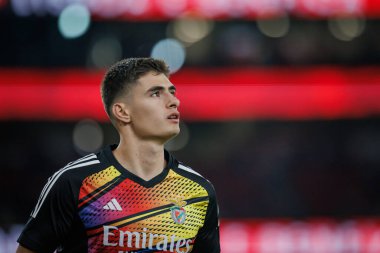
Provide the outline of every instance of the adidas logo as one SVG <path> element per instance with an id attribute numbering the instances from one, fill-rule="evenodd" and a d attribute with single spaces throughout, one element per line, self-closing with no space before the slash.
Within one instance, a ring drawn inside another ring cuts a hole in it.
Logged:
<path id="1" fill-rule="evenodd" d="M 103 209 L 109 210 L 113 210 L 122 211 L 122 209 L 120 205 L 115 198 L 112 198 L 111 201 L 109 201 L 104 207 L 103 205 Z"/>

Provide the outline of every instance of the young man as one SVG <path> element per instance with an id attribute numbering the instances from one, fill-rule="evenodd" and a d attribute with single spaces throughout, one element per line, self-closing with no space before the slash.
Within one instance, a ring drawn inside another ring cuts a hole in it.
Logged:
<path id="1" fill-rule="evenodd" d="M 76 253 L 178 252 L 212 253 L 220 252 L 217 203 L 214 190 L 211 184 L 196 172 L 180 163 L 164 149 L 164 144 L 179 133 L 179 101 L 176 96 L 176 88 L 168 79 L 169 69 L 163 61 L 150 58 L 130 58 L 119 62 L 112 66 L 106 74 L 101 87 L 102 99 L 107 113 L 120 136 L 120 143 L 106 148 L 96 154 L 91 154 L 70 163 L 50 177 L 42 192 L 35 208 L 18 241 L 20 245 L 16 253 L 49 253 L 53 252 Z"/>

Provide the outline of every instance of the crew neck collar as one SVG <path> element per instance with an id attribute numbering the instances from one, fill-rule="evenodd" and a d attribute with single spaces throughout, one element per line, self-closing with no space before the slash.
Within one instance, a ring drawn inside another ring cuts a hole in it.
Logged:
<path id="1" fill-rule="evenodd" d="M 112 151 L 117 148 L 118 144 L 114 144 L 107 147 L 105 147 L 103 151 L 107 159 L 110 163 L 112 165 L 125 177 L 130 179 L 139 184 L 147 188 L 148 188 L 152 187 L 161 182 L 165 179 L 170 169 L 174 167 L 176 163 L 175 162 L 175 158 L 166 150 L 164 150 L 164 154 L 167 164 L 161 173 L 151 179 L 147 181 L 129 171 L 128 169 L 123 167 L 117 160 L 114 155 Z"/>

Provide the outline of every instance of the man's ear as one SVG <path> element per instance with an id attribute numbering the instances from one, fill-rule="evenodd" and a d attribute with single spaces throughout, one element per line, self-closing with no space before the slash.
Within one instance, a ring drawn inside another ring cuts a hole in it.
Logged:
<path id="1" fill-rule="evenodd" d="M 122 123 L 126 124 L 130 123 L 131 120 L 129 112 L 127 107 L 125 103 L 114 103 L 112 106 L 112 112 L 116 120 L 121 122 Z"/>

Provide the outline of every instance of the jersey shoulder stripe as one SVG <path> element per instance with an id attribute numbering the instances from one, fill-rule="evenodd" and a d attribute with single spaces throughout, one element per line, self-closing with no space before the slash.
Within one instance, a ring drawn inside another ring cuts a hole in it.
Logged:
<path id="1" fill-rule="evenodd" d="M 54 180 L 55 176 L 59 174 L 62 170 L 64 170 L 69 167 L 80 163 L 86 161 L 97 158 L 96 155 L 92 154 L 90 154 L 86 156 L 69 163 L 65 166 L 53 174 L 48 180 L 48 182 L 44 187 L 41 193 L 41 195 L 39 199 L 40 200 L 44 194 L 44 193 L 49 186 L 51 181 Z"/>
<path id="2" fill-rule="evenodd" d="M 194 174 L 199 176 L 203 178 L 203 176 L 191 168 L 183 165 L 184 164 L 180 164 L 179 163 L 178 168 Z"/>
<path id="3" fill-rule="evenodd" d="M 179 173 L 186 177 L 187 177 L 195 182 L 196 182 L 206 189 L 210 197 L 213 196 L 214 198 L 215 194 L 215 190 L 211 182 L 206 178 L 199 173 L 194 170 L 190 167 L 186 166 L 179 162 L 178 161 L 177 172 Z"/>
<path id="4" fill-rule="evenodd" d="M 50 177 L 44 187 L 40 195 L 39 199 L 35 208 L 31 215 L 34 219 L 36 217 L 38 213 L 48 194 L 61 175 L 65 173 L 67 171 L 73 169 L 87 166 L 100 163 L 100 162 L 95 154 L 91 154 L 72 162 L 68 163 L 66 166 L 59 170 Z"/>
<path id="5" fill-rule="evenodd" d="M 78 163 L 82 163 L 81 162 L 97 158 L 97 156 L 96 155 L 92 153 L 92 154 L 87 155 L 83 157 L 69 163 L 64 167 L 62 169 L 66 167 L 68 167 Z"/>

